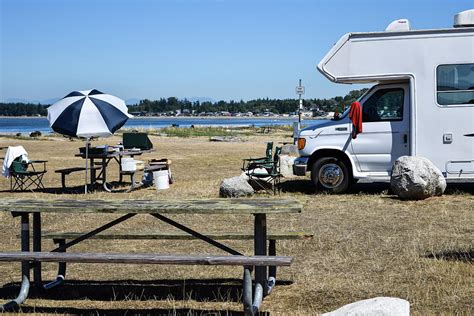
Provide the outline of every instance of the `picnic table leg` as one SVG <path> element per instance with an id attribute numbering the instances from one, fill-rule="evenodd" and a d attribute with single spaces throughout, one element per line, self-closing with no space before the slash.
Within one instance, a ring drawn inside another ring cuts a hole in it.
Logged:
<path id="1" fill-rule="evenodd" d="M 269 267 L 268 278 L 268 294 L 270 294 L 272 290 L 276 283 L 276 277 L 277 267 L 275 266 L 271 266 Z M 269 251 L 268 255 L 271 256 L 276 256 L 276 240 L 270 238 L 269 243 Z"/>
<path id="2" fill-rule="evenodd" d="M 66 187 L 66 183 L 65 179 L 66 175 L 65 173 L 61 173 L 61 180 L 62 188 L 65 189 Z"/>
<path id="3" fill-rule="evenodd" d="M 124 192 L 128 193 L 141 186 L 140 184 L 135 182 L 135 178 L 136 172 L 133 172 L 131 175 L 131 186 Z M 119 176 L 122 177 L 122 174 Z"/>
<path id="4" fill-rule="evenodd" d="M 46 290 L 48 290 L 61 284 L 64 282 L 66 274 L 66 263 L 64 262 L 59 262 L 58 265 L 58 271 L 57 275 L 56 280 L 50 282 L 46 284 L 42 287 Z M 64 246 L 66 242 L 64 238 L 59 240 L 54 240 L 54 242 L 60 246 Z M 65 250 L 64 250 L 60 252 L 65 252 Z"/>
<path id="5" fill-rule="evenodd" d="M 251 316 L 255 315 L 254 310 L 252 298 L 252 284 L 251 271 L 251 267 L 246 266 L 244 267 L 243 284 L 243 297 L 242 297 L 244 308 L 244 314 L 247 316 Z"/>
<path id="6" fill-rule="evenodd" d="M 104 158 L 102 159 L 102 163 L 103 181 L 103 188 L 108 192 L 112 192 L 111 189 L 108 188 L 107 183 L 107 178 L 106 174 L 107 174 L 106 170 L 107 168 L 107 163 L 106 158 Z"/>
<path id="7" fill-rule="evenodd" d="M 91 163 L 92 164 L 90 165 L 94 167 L 90 169 L 91 185 L 94 185 L 95 181 L 96 183 L 96 179 L 97 179 L 95 166 Z"/>
<path id="8" fill-rule="evenodd" d="M 41 262 L 35 262 L 32 267 L 33 269 L 34 282 L 37 289 L 41 291 L 42 290 L 49 289 L 60 284 L 64 281 L 65 277 L 66 269 L 66 263 L 62 262 L 58 264 L 58 274 L 56 280 L 48 283 L 43 286 L 42 275 L 42 269 Z M 35 212 L 33 215 L 33 252 L 41 252 L 41 213 Z M 64 244 L 66 242 L 63 240 L 60 244 Z"/>
<path id="9" fill-rule="evenodd" d="M 41 252 L 41 213 L 37 212 L 36 212 L 34 213 L 33 214 L 33 251 L 36 252 Z M 41 262 L 35 262 L 33 265 L 33 273 L 35 286 L 39 289 L 43 289 L 42 288 Z"/>
<path id="10" fill-rule="evenodd" d="M 122 163 L 121 165 L 122 160 L 122 156 L 119 156 L 118 162 L 119 166 L 119 183 L 122 184 L 123 182 L 123 176 L 121 172 L 122 170 Z"/>
<path id="11" fill-rule="evenodd" d="M 21 264 L 22 277 L 22 281 L 19 295 L 13 300 L 3 305 L 0 305 L 0 312 L 8 311 L 12 310 L 16 308 L 25 301 L 28 295 L 30 284 L 29 278 L 30 276 L 30 266 L 29 261 L 23 261 Z M 30 242 L 29 219 L 29 213 L 21 213 L 21 252 L 30 252 Z"/>
<path id="12" fill-rule="evenodd" d="M 264 297 L 268 294 L 269 286 L 267 277 L 267 267 L 255 267 L 255 284 L 253 302 L 251 311 L 246 311 L 249 309 L 244 307 L 245 312 L 250 315 L 254 315 L 258 313 L 259 309 Z M 267 253 L 267 249 L 266 245 L 267 239 L 266 214 L 255 214 L 254 225 L 254 252 L 256 256 L 261 255 L 265 256 Z"/>
<path id="13" fill-rule="evenodd" d="M 90 178 L 91 186 L 94 186 L 96 181 L 96 178 L 95 171 L 93 172 L 91 168 L 90 174 Z M 93 167 L 94 167 L 94 158 L 90 158 L 90 166 Z"/>

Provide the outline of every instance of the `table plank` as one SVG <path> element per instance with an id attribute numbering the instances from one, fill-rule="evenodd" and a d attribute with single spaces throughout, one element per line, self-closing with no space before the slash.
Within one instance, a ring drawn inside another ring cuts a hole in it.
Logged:
<path id="1" fill-rule="evenodd" d="M 146 150 L 142 150 L 138 151 L 132 150 L 112 151 L 105 154 L 103 153 L 99 154 L 95 153 L 88 153 L 88 158 L 101 159 L 105 159 L 117 157 L 122 156 L 134 156 L 141 155 L 146 153 L 150 153 L 155 151 L 155 149 L 148 149 Z M 73 155 L 85 159 L 85 153 L 83 154 L 80 153 Z"/>
<path id="2" fill-rule="evenodd" d="M 131 240 L 193 240 L 197 238 L 192 235 L 180 232 L 172 233 L 165 233 L 153 231 L 148 232 L 133 232 L 129 233 L 123 232 L 103 232 L 91 237 L 90 239 L 112 240 L 116 239 Z M 214 240 L 254 240 L 254 235 L 249 233 L 228 232 L 220 233 L 212 233 L 202 232 L 202 234 Z M 267 233 L 267 240 L 299 240 L 312 239 L 315 234 L 303 232 L 289 232 L 271 233 Z M 85 232 L 66 232 L 62 233 L 52 232 L 47 232 L 42 234 L 42 238 L 49 239 L 75 239 L 85 234 Z"/>
<path id="3" fill-rule="evenodd" d="M 131 213 L 144 214 L 150 213 L 171 214 L 259 214 L 282 213 L 300 213 L 303 207 L 299 201 L 291 199 L 275 199 L 263 198 L 241 199 L 219 199 L 214 199 L 163 200 L 45 200 L 31 199 L 27 200 L 9 199 L 4 199 L 0 200 L 0 211 L 11 212 L 72 213 L 100 213 L 123 214 Z"/>
<path id="4" fill-rule="evenodd" d="M 90 263 L 110 263 L 133 264 L 159 264 L 182 265 L 219 265 L 242 266 L 246 265 L 261 266 L 290 266 L 294 258 L 286 256 L 218 256 L 192 255 L 186 254 L 178 255 L 161 254 L 115 253 L 74 253 L 30 252 L 8 252 L 6 253 L 0 253 L 0 262 L 26 261 L 53 262 Z"/>

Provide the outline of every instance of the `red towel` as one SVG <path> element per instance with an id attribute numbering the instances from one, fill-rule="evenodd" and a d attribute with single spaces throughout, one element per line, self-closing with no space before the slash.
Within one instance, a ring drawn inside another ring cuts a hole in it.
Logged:
<path id="1" fill-rule="evenodd" d="M 357 134 L 362 133 L 362 110 L 361 106 L 359 102 L 352 102 L 349 114 L 349 118 L 351 119 L 353 127 L 352 132 L 352 137 L 353 139 L 357 138 Z"/>

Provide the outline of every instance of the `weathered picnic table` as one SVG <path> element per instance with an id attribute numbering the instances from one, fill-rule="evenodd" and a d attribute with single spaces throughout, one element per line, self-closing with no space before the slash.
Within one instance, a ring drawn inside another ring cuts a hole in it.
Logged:
<path id="1" fill-rule="evenodd" d="M 91 173 L 91 183 L 94 184 L 96 183 L 97 179 L 101 179 L 103 188 L 107 191 L 111 193 L 111 189 L 108 187 L 107 178 L 107 168 L 110 162 L 114 159 L 118 164 L 121 172 L 121 165 L 122 157 L 132 157 L 141 155 L 145 153 L 149 153 L 154 151 L 154 149 L 139 149 L 135 150 L 130 149 L 115 151 L 104 153 L 89 153 L 88 158 L 90 161 L 90 166 L 95 166 L 95 160 L 100 160 L 101 170 L 97 176 L 94 170 Z M 79 157 L 85 159 L 85 153 L 80 153 L 74 156 Z M 123 174 L 119 171 L 119 181 L 121 184 Z"/>
<path id="2" fill-rule="evenodd" d="M 256 199 L 204 199 L 155 201 L 143 200 L 16 200 L 8 199 L 0 200 L 0 211 L 9 212 L 15 217 L 21 217 L 21 252 L 0 252 L 0 262 L 21 262 L 22 283 L 20 293 L 16 299 L 0 306 L 0 312 L 15 308 L 27 298 L 30 285 L 30 270 L 33 269 L 34 285 L 43 291 L 59 285 L 64 281 L 67 262 L 85 263 L 107 263 L 193 265 L 235 265 L 244 267 L 243 286 L 243 299 L 244 311 L 246 315 L 255 315 L 259 310 L 263 298 L 271 292 L 276 282 L 276 266 L 290 266 L 292 257 L 277 256 L 274 248 L 267 256 L 267 215 L 297 213 L 303 208 L 296 200 L 260 198 Z M 65 253 L 67 249 L 87 239 L 92 239 L 102 232 L 137 215 L 138 214 L 149 215 L 230 254 L 226 256 L 220 255 L 167 255 L 152 253 L 143 254 L 129 253 Z M 196 231 L 165 216 L 174 214 L 229 215 L 254 216 L 254 256 L 247 256 L 217 240 Z M 41 246 L 42 232 L 42 215 L 48 213 L 63 214 L 68 217 L 74 214 L 116 214 L 121 216 L 114 220 L 91 231 L 74 236 L 68 243 L 64 240 L 55 248 L 49 252 L 42 252 Z M 41 262 L 59 262 L 58 275 L 55 281 L 43 284 Z M 30 248 L 30 214 L 32 218 L 32 252 Z M 255 269 L 255 283 L 253 288 L 251 274 Z"/>

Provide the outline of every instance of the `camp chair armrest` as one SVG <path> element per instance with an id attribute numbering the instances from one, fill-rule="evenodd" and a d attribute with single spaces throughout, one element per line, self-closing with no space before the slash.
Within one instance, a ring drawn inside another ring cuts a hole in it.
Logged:
<path id="1" fill-rule="evenodd" d="M 279 162 L 269 161 L 263 161 L 259 163 L 259 162 L 252 163 L 252 168 L 271 168 L 277 164 Z"/>
<path id="2" fill-rule="evenodd" d="M 251 158 L 241 159 L 244 161 L 253 161 L 264 160 L 268 160 L 268 158 L 264 157 L 260 157 L 262 158 Z"/>
<path id="3" fill-rule="evenodd" d="M 35 172 L 37 171 L 34 165 L 35 164 L 41 164 L 42 162 L 43 166 L 43 170 L 46 171 L 46 163 L 49 161 L 45 160 L 30 160 L 28 163 L 29 166 L 30 164 L 32 168 Z"/>
<path id="4" fill-rule="evenodd" d="M 258 166 L 259 165 L 267 163 L 271 163 L 271 161 L 266 158 L 260 158 L 256 159 L 250 158 L 248 159 L 243 159 L 242 170 L 245 171 L 252 169 Z"/>

